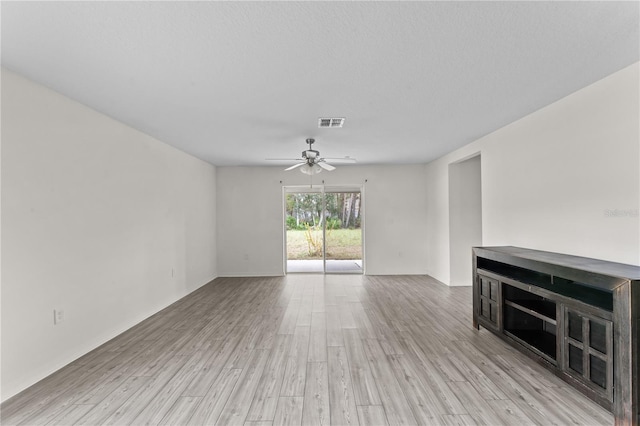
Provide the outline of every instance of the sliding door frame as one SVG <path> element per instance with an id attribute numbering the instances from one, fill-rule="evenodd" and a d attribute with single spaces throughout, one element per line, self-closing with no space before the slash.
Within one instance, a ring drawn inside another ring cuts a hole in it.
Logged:
<path id="1" fill-rule="evenodd" d="M 292 193 L 313 193 L 322 195 L 322 214 L 325 215 L 326 211 L 326 193 L 360 192 L 360 218 L 361 246 L 362 260 L 361 274 L 365 275 L 365 222 L 366 213 L 364 189 L 364 185 L 323 185 L 310 186 L 304 185 L 288 185 L 282 187 L 282 207 L 283 217 L 281 222 L 283 227 L 283 269 L 284 275 L 288 274 L 287 265 L 288 258 L 287 247 L 287 229 L 286 220 L 287 216 L 286 201 L 287 194 Z M 323 242 L 322 255 L 322 272 L 309 272 L 307 273 L 330 274 L 340 274 L 340 272 L 327 272 L 326 261 L 326 217 L 322 217 L 322 238 Z"/>

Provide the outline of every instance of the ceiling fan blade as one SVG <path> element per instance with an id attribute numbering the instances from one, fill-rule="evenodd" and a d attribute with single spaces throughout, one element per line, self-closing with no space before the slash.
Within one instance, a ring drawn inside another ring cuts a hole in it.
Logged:
<path id="1" fill-rule="evenodd" d="M 303 161 L 303 159 L 301 158 L 265 158 L 265 161 Z"/>
<path id="2" fill-rule="evenodd" d="M 285 171 L 289 171 L 297 168 L 302 166 L 306 164 L 306 162 L 301 162 L 285 169 L 283 170 Z"/>
<path id="3" fill-rule="evenodd" d="M 316 164 L 322 168 L 328 171 L 332 171 L 335 170 L 335 167 L 323 161 L 318 162 Z"/>
<path id="4" fill-rule="evenodd" d="M 354 158 L 348 157 L 343 157 L 341 158 L 324 158 L 324 160 L 329 161 L 336 163 L 355 163 L 358 161 Z"/>

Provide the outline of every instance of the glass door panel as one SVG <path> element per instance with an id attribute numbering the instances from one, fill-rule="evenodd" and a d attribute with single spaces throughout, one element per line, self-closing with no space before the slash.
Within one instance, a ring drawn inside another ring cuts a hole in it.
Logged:
<path id="1" fill-rule="evenodd" d="M 324 272 L 324 261 L 323 256 L 324 250 L 323 227 L 323 200 L 322 193 L 316 192 L 297 192 L 293 193 L 286 193 L 285 205 L 286 213 L 286 238 L 287 272 Z"/>
<path id="2" fill-rule="evenodd" d="M 340 192 L 326 192 L 325 193 L 325 273 L 354 273 L 361 274 L 363 270 L 361 196 L 360 191 Z"/>

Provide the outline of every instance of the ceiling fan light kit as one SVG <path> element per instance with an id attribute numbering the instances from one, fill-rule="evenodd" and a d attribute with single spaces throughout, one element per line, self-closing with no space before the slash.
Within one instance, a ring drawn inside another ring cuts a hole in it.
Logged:
<path id="1" fill-rule="evenodd" d="M 304 166 L 300 168 L 300 170 L 303 174 L 312 175 L 320 173 L 323 169 L 317 164 L 311 164 L 313 165 L 305 164 Z"/>

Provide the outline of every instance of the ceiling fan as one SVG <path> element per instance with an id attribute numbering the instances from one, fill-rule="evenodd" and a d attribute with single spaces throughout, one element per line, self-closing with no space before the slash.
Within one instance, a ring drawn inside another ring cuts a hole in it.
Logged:
<path id="1" fill-rule="evenodd" d="M 299 168 L 302 173 L 310 175 L 317 174 L 324 170 L 332 171 L 336 168 L 326 161 L 339 162 L 344 162 L 353 163 L 357 161 L 351 157 L 337 158 L 326 158 L 320 157 L 320 152 L 311 148 L 316 139 L 309 138 L 305 141 L 309 146 L 308 150 L 302 151 L 301 158 L 293 159 L 268 159 L 270 160 L 301 161 L 298 163 L 285 169 L 286 172 L 294 169 Z"/>

